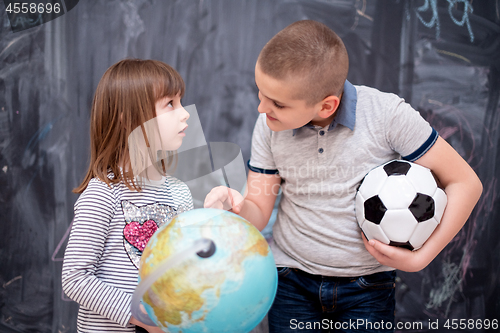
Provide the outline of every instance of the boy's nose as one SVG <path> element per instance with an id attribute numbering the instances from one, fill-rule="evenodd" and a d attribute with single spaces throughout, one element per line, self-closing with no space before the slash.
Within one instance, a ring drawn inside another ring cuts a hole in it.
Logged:
<path id="1" fill-rule="evenodd" d="M 263 103 L 263 99 L 261 95 L 261 94 L 260 90 L 258 93 L 259 102 L 258 111 L 260 113 L 266 113 L 265 110 Z"/>
<path id="2" fill-rule="evenodd" d="M 266 108 L 263 101 L 261 100 L 258 107 L 258 112 L 261 113 L 266 113 L 268 112 L 269 108 Z M 267 109 L 267 112 L 266 111 Z"/>

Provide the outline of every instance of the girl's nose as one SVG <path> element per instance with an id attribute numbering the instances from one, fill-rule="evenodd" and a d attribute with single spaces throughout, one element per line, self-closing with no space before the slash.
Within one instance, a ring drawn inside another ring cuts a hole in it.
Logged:
<path id="1" fill-rule="evenodd" d="M 186 122 L 190 117 L 190 115 L 188 111 L 183 107 L 182 108 L 181 121 L 184 122 Z"/>

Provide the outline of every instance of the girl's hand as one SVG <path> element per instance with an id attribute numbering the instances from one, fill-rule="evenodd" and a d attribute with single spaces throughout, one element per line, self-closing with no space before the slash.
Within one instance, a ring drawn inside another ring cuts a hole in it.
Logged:
<path id="1" fill-rule="evenodd" d="M 128 323 L 144 328 L 150 333 L 164 333 L 164 331 L 157 326 L 150 326 L 143 323 L 134 317 L 132 315 Z M 146 314 L 148 314 L 147 313 L 143 305 L 141 304 L 140 303 L 140 308 L 143 313 Z"/>
<path id="2" fill-rule="evenodd" d="M 223 186 L 218 186 L 211 190 L 206 197 L 204 203 L 204 208 L 214 208 L 218 209 L 229 210 L 239 215 L 244 203 L 244 197 L 237 191 L 233 189 Z"/>
<path id="3" fill-rule="evenodd" d="M 419 250 L 413 251 L 398 247 L 387 245 L 379 241 L 373 239 L 368 241 L 362 232 L 362 238 L 366 249 L 380 264 L 404 271 L 409 272 L 414 272 L 419 271 L 426 267 L 430 261 L 425 260 L 420 254 Z"/>
<path id="4" fill-rule="evenodd" d="M 157 326 L 150 326 L 143 323 L 137 319 L 132 316 L 129 322 L 131 324 L 141 327 L 145 329 L 150 333 L 164 333 L 164 331 Z M 142 308 L 142 305 L 141 306 Z"/>
<path id="5" fill-rule="evenodd" d="M 145 328 L 149 333 L 164 333 L 164 331 L 158 327 L 156 326 L 152 327 L 154 326 L 149 326 Z"/>

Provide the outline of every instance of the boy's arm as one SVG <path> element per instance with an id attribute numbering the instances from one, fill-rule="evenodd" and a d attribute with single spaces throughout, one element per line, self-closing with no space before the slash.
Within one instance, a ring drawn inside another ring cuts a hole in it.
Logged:
<path id="1" fill-rule="evenodd" d="M 405 271 L 418 271 L 426 267 L 442 250 L 453 238 L 464 225 L 480 197 L 482 190 L 482 184 L 473 170 L 449 144 L 439 136 L 438 139 L 428 152 L 415 162 L 432 170 L 444 188 L 448 202 L 441 222 L 430 237 L 418 251 L 412 251 L 390 246 L 374 240 L 368 241 L 363 237 L 367 249 L 381 264 Z"/>
<path id="2" fill-rule="evenodd" d="M 276 174 L 266 174 L 254 172 L 250 170 L 248 174 L 246 191 L 244 198 L 239 192 L 223 186 L 216 187 L 206 196 L 204 206 L 206 208 L 230 209 L 235 213 L 241 216 L 250 222 L 260 230 L 264 229 L 268 222 L 271 215 L 281 182 L 281 178 Z"/>

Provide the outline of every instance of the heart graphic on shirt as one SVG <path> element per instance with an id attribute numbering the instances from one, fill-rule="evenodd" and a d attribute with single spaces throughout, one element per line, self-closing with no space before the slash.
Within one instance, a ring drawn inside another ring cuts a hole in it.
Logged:
<path id="1" fill-rule="evenodd" d="M 142 252 L 146 246 L 149 240 L 154 233 L 158 228 L 157 223 L 153 220 L 148 220 L 141 224 L 136 221 L 132 221 L 125 226 L 123 233 L 126 240 L 132 245 Z"/>

